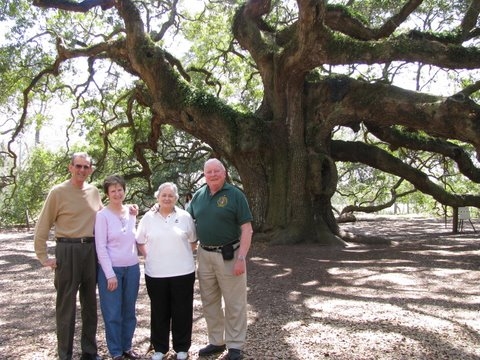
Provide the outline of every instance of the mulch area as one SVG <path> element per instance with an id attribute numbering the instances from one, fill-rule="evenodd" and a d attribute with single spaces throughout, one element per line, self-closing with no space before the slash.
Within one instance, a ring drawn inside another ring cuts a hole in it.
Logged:
<path id="1" fill-rule="evenodd" d="M 249 262 L 249 314 L 248 342 L 244 359 L 257 360 L 282 359 L 359 359 L 453 359 L 480 359 L 480 271 L 480 237 L 468 223 L 462 233 L 452 234 L 451 227 L 442 220 L 413 217 L 374 217 L 340 225 L 343 230 L 374 237 L 384 237 L 391 241 L 390 245 L 353 243 L 342 249 L 314 245 L 268 246 L 263 243 L 253 243 Z M 41 267 L 34 256 L 32 231 L 8 229 L 0 232 L 0 358 L 5 359 L 55 359 L 55 323 L 54 316 L 55 296 L 52 271 Z M 149 360 L 149 302 L 143 278 L 138 303 L 138 324 L 134 340 L 135 348 Z M 198 351 L 207 341 L 197 283 L 194 305 L 194 333 L 190 359 L 198 359 Z M 108 359 L 102 320 L 99 314 L 98 339 L 100 354 Z M 203 358 L 207 360 L 222 359 L 220 355 Z M 79 352 L 79 344 L 76 338 L 75 351 Z M 174 354 L 169 354 L 168 360 L 176 359 Z"/>

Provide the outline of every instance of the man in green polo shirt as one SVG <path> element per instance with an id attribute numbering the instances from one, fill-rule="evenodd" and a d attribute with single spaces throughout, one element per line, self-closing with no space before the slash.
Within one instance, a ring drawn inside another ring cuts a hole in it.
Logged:
<path id="1" fill-rule="evenodd" d="M 228 347 L 228 353 L 225 359 L 232 360 L 241 360 L 243 356 L 242 352 L 246 339 L 247 321 L 246 257 L 250 247 L 253 230 L 251 223 L 253 219 L 246 197 L 240 189 L 226 182 L 226 169 L 218 159 L 209 159 L 204 166 L 204 174 L 206 181 L 206 185 L 198 190 L 194 195 L 188 210 L 196 222 L 197 234 L 200 244 L 197 255 L 198 263 L 197 271 L 204 315 L 207 325 L 209 344 L 198 352 L 200 357 L 222 352 Z M 222 310 L 222 296 L 226 309 Z"/>

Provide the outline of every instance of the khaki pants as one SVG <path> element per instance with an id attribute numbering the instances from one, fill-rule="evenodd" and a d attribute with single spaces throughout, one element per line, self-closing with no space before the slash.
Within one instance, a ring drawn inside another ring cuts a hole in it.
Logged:
<path id="1" fill-rule="evenodd" d="M 206 321 L 209 339 L 209 343 L 215 345 L 221 345 L 226 344 L 228 348 L 243 349 L 246 340 L 247 324 L 247 290 L 246 283 L 247 277 L 245 272 L 243 275 L 237 276 L 233 275 L 233 267 L 236 257 L 232 260 L 228 261 L 223 260 L 221 253 L 213 252 L 208 252 L 199 246 L 197 255 L 198 261 L 198 268 L 197 272 L 198 276 L 204 316 Z M 224 307 L 222 307 L 222 297 Z"/>

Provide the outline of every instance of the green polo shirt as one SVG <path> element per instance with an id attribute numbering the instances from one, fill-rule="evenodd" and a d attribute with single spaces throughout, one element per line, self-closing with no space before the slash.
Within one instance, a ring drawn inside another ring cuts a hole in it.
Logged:
<path id="1" fill-rule="evenodd" d="M 195 193 L 189 206 L 188 211 L 195 220 L 196 224 L 197 236 L 201 244 L 212 246 L 227 244 L 240 238 L 241 230 L 241 225 L 252 221 L 253 217 L 248 204 L 245 194 L 238 188 L 226 182 L 223 187 L 211 197 L 208 186 L 203 186 Z"/>

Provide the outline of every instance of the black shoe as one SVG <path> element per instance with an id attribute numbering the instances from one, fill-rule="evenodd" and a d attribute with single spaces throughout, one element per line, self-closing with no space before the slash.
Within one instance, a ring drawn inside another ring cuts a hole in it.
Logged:
<path id="1" fill-rule="evenodd" d="M 79 359 L 84 360 L 103 360 L 102 357 L 97 354 L 94 354 L 82 353 L 81 358 Z"/>
<path id="2" fill-rule="evenodd" d="M 237 349 L 230 349 L 229 348 L 228 353 L 225 359 L 228 360 L 241 360 L 243 359 L 243 355 L 241 350 Z"/>
<path id="3" fill-rule="evenodd" d="M 141 356 L 136 353 L 133 349 L 129 349 L 131 350 L 126 351 L 123 353 L 123 357 L 126 359 L 135 360 L 137 360 L 141 358 Z"/>
<path id="4" fill-rule="evenodd" d="M 213 354 L 215 354 L 223 352 L 226 348 L 226 346 L 224 345 L 216 345 L 210 344 L 205 347 L 199 350 L 198 354 L 200 355 L 198 356 L 205 356 Z"/>

